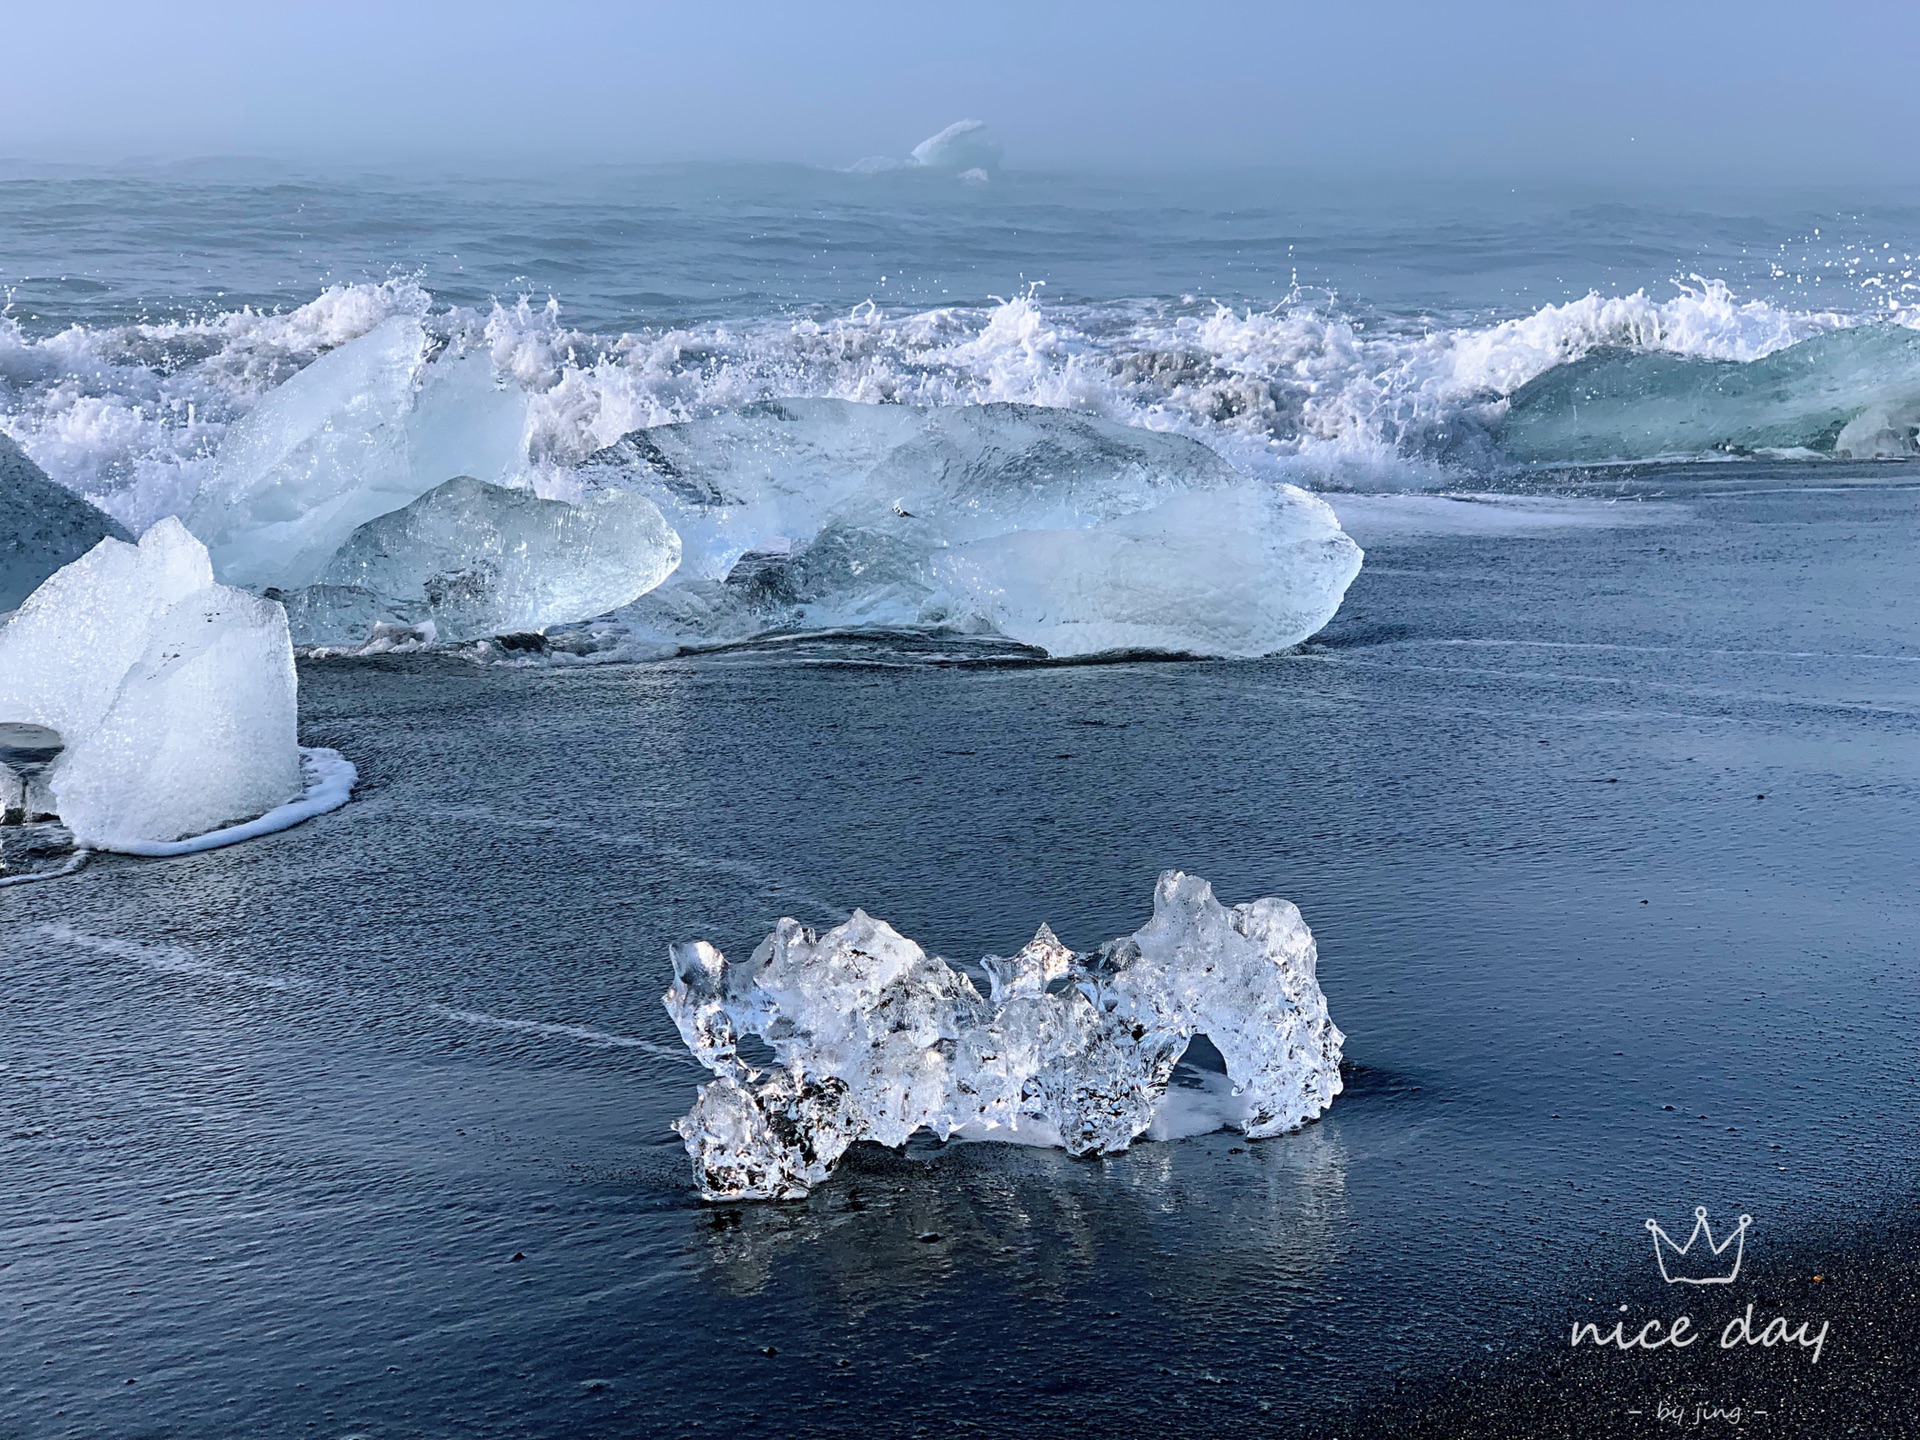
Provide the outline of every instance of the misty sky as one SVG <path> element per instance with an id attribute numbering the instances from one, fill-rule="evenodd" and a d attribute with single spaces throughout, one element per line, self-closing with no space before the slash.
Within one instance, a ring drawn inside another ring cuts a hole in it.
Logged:
<path id="1" fill-rule="evenodd" d="M 1910 76 L 1920 45 L 1920 5 L 1911 0 L 1713 3 L 1291 3 L 833 4 L 404 3 L 67 0 L 9 7 L 5 79 L 0 81 L 0 157 L 39 160 L 246 154 L 369 161 L 448 157 L 508 162 L 745 159 L 844 164 L 866 154 L 899 154 L 956 117 L 979 116 L 1001 132 L 1010 166 L 1168 169 L 1263 164 L 1332 172 L 1913 183 L 1920 180 L 1920 89 Z"/>

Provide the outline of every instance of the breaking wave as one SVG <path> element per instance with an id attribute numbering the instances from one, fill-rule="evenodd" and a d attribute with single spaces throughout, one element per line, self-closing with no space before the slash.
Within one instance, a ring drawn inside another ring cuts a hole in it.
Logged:
<path id="1" fill-rule="evenodd" d="M 540 489 L 573 464 L 637 428 L 693 419 L 761 399 L 805 396 L 936 405 L 1008 402 L 1063 408 L 1200 439 L 1250 474 L 1330 489 L 1420 488 L 1508 468 L 1745 453 L 1870 457 L 1914 455 L 1920 410 L 1920 315 L 1907 308 L 1864 314 L 1784 309 L 1696 277 L 1669 298 L 1591 295 L 1494 324 L 1456 326 L 1355 312 L 1328 295 L 1297 291 L 1271 310 L 1235 310 L 1191 300 L 1053 304 L 1040 289 L 979 306 L 772 315 L 760 320 L 604 335 L 570 327 L 556 302 L 445 308 L 409 280 L 333 286 L 302 307 L 275 314 L 245 308 L 197 320 L 27 333 L 13 317 L 0 317 L 0 425 L 52 476 L 135 528 L 192 505 L 226 430 L 266 393 L 316 358 L 399 314 L 419 319 L 434 343 L 489 351 L 499 373 L 528 393 L 527 476 Z"/>

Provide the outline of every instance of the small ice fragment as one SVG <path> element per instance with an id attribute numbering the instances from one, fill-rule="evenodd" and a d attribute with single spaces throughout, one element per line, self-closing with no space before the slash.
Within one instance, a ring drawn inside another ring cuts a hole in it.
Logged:
<path id="1" fill-rule="evenodd" d="M 1045 925 L 1018 955 L 985 960 L 990 993 L 984 998 L 968 977 L 862 911 L 823 934 L 784 918 L 744 964 L 732 964 L 704 940 L 673 947 L 674 980 L 663 1001 L 690 1050 L 715 1076 L 676 1128 L 687 1145 L 700 1193 L 709 1200 L 803 1197 L 857 1139 L 899 1146 L 913 1133 L 1058 1143 L 1075 1155 L 1119 1152 L 1159 1121 L 1163 1133 L 1189 1133 L 1203 1108 L 1258 1139 L 1316 1119 L 1340 1091 L 1341 1032 L 1333 1025 L 1316 979 L 1314 939 L 1294 905 L 1270 898 L 1223 908 L 1204 880 L 1169 870 L 1157 883 L 1153 918 L 1140 930 L 1086 955 L 1067 950 Z M 1176 1064 L 1195 1034 L 1207 1035 L 1225 1060 L 1231 1094 L 1174 1114 L 1161 1109 Z M 759 1069 L 738 1054 L 741 1033 L 756 1035 L 773 1050 L 775 1064 Z"/>

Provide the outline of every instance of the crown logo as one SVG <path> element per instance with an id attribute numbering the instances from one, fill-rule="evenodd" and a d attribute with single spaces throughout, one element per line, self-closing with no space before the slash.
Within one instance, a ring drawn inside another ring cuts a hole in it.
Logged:
<path id="1" fill-rule="evenodd" d="M 1744 1238 L 1751 1221 L 1750 1215 L 1741 1214 L 1737 1226 L 1716 1243 L 1707 1219 L 1706 1206 L 1696 1206 L 1694 1212 L 1696 1224 L 1685 1244 L 1675 1244 L 1655 1219 L 1649 1218 L 1645 1223 L 1653 1241 L 1657 1262 L 1663 1278 L 1669 1284 L 1709 1285 L 1730 1284 L 1737 1278 L 1743 1258 Z M 1732 1261 L 1725 1260 L 1730 1249 Z M 1704 1242 L 1696 1252 L 1696 1242 Z"/>

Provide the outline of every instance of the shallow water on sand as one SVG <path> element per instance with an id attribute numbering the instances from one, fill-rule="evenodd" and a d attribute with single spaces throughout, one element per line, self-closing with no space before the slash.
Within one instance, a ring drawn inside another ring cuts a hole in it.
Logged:
<path id="1" fill-rule="evenodd" d="M 1726 465 L 1589 483 L 1640 522 L 1504 531 L 1372 515 L 1368 562 L 1333 627 L 1299 654 L 1251 664 L 870 664 L 772 650 L 605 669 L 483 668 L 441 658 L 315 663 L 302 669 L 305 741 L 346 751 L 363 778 L 354 804 L 288 834 L 178 862 L 111 861 L 0 903 L 0 1430 L 10 1436 L 890 1433 L 914 1428 L 1032 1434 L 1153 1413 L 1182 1434 L 1307 1429 L 1406 1374 L 1546 1338 L 1545 1310 L 1646 1268 L 1644 1218 L 1751 1213 L 1755 1245 L 1846 1222 L 1914 1184 L 1916 854 L 1920 854 L 1920 593 L 1914 472 Z M 749 947 L 779 914 L 830 923 L 858 905 L 956 960 L 1018 946 L 1042 919 L 1082 948 L 1142 923 L 1159 869 L 1205 874 L 1228 903 L 1279 893 L 1303 908 L 1352 1068 L 1327 1120 L 1255 1145 L 1225 1133 L 1081 1163 L 1049 1151 L 976 1144 L 858 1152 L 804 1204 L 702 1207 L 669 1123 L 698 1082 L 659 1005 L 672 939 Z"/>

